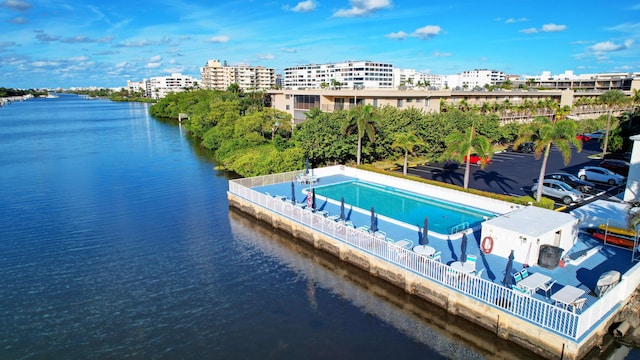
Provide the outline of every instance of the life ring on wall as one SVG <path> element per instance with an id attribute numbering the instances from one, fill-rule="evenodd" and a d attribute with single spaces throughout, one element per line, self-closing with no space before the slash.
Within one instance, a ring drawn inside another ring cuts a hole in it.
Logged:
<path id="1" fill-rule="evenodd" d="M 481 249 L 485 254 L 489 254 L 492 252 L 494 244 L 494 241 L 492 237 L 488 236 L 487 236 L 483 238 L 481 245 Z"/>

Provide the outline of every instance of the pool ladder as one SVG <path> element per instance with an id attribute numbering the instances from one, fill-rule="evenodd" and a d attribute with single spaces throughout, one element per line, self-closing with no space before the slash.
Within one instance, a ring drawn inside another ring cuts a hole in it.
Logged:
<path id="1" fill-rule="evenodd" d="M 456 225 L 450 228 L 450 234 L 454 234 L 462 231 L 470 227 L 468 222 L 463 222 L 463 223 Z"/>

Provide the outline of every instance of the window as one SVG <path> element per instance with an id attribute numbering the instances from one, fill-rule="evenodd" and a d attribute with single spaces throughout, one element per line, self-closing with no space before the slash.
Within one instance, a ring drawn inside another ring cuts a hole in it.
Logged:
<path id="1" fill-rule="evenodd" d="M 400 108 L 403 106 L 403 102 L 402 99 L 397 99 L 397 107 Z"/>

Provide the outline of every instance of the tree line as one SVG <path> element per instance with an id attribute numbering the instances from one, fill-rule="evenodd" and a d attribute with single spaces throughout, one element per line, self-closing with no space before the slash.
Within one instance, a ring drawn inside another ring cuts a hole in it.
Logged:
<path id="1" fill-rule="evenodd" d="M 535 154 L 546 159 L 550 146 L 557 145 L 565 155 L 565 149 L 580 148 L 576 135 L 601 129 L 608 129 L 604 142 L 610 151 L 622 149 L 631 144 L 625 143 L 625 137 L 640 132 L 640 122 L 633 120 L 638 112 L 629 112 L 618 118 L 610 116 L 616 105 L 629 100 L 622 92 L 615 90 L 602 95 L 611 110 L 607 116 L 591 120 L 577 121 L 566 119 L 569 112 L 558 106 L 551 106 L 553 116 L 537 116 L 534 121 L 526 124 L 514 123 L 502 125 L 496 114 L 454 108 L 438 113 L 426 113 L 414 108 L 400 109 L 390 106 L 375 108 L 368 104 L 329 113 L 315 108 L 306 113 L 306 121 L 293 125 L 290 114 L 270 108 L 270 96 L 261 92 L 244 93 L 239 88 L 231 88 L 227 91 L 201 90 L 171 94 L 151 107 L 151 116 L 178 119 L 182 113 L 188 116 L 184 124 L 193 135 L 201 140 L 202 146 L 213 151 L 220 168 L 247 177 L 303 169 L 306 158 L 315 167 L 337 164 L 378 164 L 382 167 L 403 166 L 405 174 L 409 163 L 420 163 L 450 160 L 467 165 L 464 178 L 468 178 L 468 160 L 471 153 L 481 154 L 481 159 L 490 158 L 495 150 L 514 142 L 532 141 L 536 143 Z M 481 166 L 487 166 L 483 159 Z"/>

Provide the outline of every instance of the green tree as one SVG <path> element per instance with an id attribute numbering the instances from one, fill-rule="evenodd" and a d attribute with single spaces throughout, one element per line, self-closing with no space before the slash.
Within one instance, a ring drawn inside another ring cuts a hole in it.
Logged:
<path id="1" fill-rule="evenodd" d="M 424 141 L 417 136 L 414 132 L 406 132 L 402 133 L 396 133 L 393 144 L 391 146 L 394 148 L 400 148 L 404 152 L 403 173 L 405 175 L 407 175 L 408 160 L 408 154 L 414 151 L 415 146 L 424 145 Z"/>
<path id="2" fill-rule="evenodd" d="M 456 160 L 460 163 L 465 163 L 465 171 L 463 185 L 464 189 L 468 188 L 470 169 L 470 157 L 473 151 L 481 158 L 480 166 L 483 170 L 487 166 L 488 162 L 493 156 L 493 147 L 490 141 L 485 137 L 481 135 L 477 135 L 473 126 L 469 130 L 463 133 L 456 129 L 445 138 L 445 143 L 446 149 L 444 155 L 445 158 Z"/>
<path id="3" fill-rule="evenodd" d="M 609 139 L 609 133 L 611 129 L 611 117 L 613 112 L 616 107 L 622 105 L 626 100 L 626 95 L 622 91 L 618 90 L 610 90 L 603 93 L 600 97 L 600 101 L 607 106 L 608 111 L 607 122 L 605 133 L 605 138 L 603 147 L 602 158 L 604 158 L 605 153 L 606 155 Z"/>
<path id="4" fill-rule="evenodd" d="M 518 139 L 514 142 L 514 148 L 525 142 L 534 141 L 534 155 L 537 160 L 543 155 L 543 159 L 539 175 L 538 183 L 542 184 L 544 177 L 551 146 L 555 145 L 562 154 L 565 165 L 568 165 L 571 158 L 571 145 L 575 146 L 579 153 L 582 149 L 582 142 L 576 138 L 576 123 L 570 120 L 559 120 L 554 122 L 543 116 L 537 116 L 533 122 L 520 128 Z M 542 195 L 542 186 L 537 187 L 536 201 L 540 202 Z"/>
<path id="5" fill-rule="evenodd" d="M 355 131 L 357 135 L 357 165 L 361 165 L 362 143 L 362 139 L 366 133 L 370 142 L 373 143 L 375 138 L 375 127 L 374 123 L 376 119 L 377 115 L 374 108 L 370 105 L 365 105 L 356 107 L 350 110 L 346 119 L 343 125 L 343 130 L 344 134 L 348 135 Z"/>

